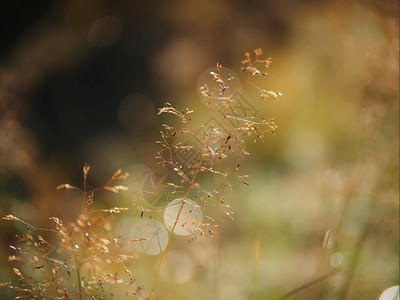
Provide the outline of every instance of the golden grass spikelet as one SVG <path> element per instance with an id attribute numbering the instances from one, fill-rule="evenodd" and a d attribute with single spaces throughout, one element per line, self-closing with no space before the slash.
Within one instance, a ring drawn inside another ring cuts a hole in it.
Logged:
<path id="1" fill-rule="evenodd" d="M 237 116 L 234 105 L 238 101 L 237 97 L 247 87 L 255 88 L 260 93 L 261 101 L 269 97 L 276 99 L 283 94 L 258 87 L 252 80 L 252 78 L 268 74 L 261 69 L 268 68 L 271 63 L 271 58 L 262 59 L 262 49 L 255 49 L 252 54 L 246 51 L 243 63 L 242 71 L 247 72 L 247 78 L 237 90 L 231 90 L 229 84 L 233 77 L 222 72 L 223 68 L 221 63 L 216 63 L 216 70 L 210 72 L 211 79 L 216 83 L 214 88 L 209 84 L 201 84 L 200 89 L 200 94 L 204 103 L 219 111 L 223 116 L 218 119 L 212 118 L 197 130 L 193 129 L 191 123 L 180 110 L 167 103 L 165 107 L 161 108 L 158 114 L 166 113 L 178 116 L 181 122 L 181 127 L 174 125 L 164 125 L 164 131 L 160 131 L 162 141 L 158 142 L 163 147 L 158 152 L 157 158 L 162 166 L 169 168 L 180 178 L 180 182 L 167 184 L 177 192 L 184 194 L 165 249 L 162 254 L 148 298 L 150 299 L 155 288 L 161 266 L 177 224 L 185 224 L 180 217 L 190 195 L 194 195 L 202 209 L 208 206 L 207 200 L 216 196 L 220 199 L 221 218 L 222 222 L 227 218 L 233 220 L 233 212 L 223 209 L 228 207 L 223 201 L 224 197 L 218 195 L 218 188 L 209 189 L 203 186 L 203 180 L 198 179 L 210 176 L 222 177 L 225 189 L 232 190 L 231 177 L 235 177 L 239 184 L 248 185 L 247 176 L 239 173 L 241 156 L 250 154 L 245 149 L 245 137 L 251 138 L 255 143 L 258 139 L 264 141 L 266 134 L 273 134 L 277 127 L 272 119 L 261 118 L 258 120 L 253 117 Z M 210 228 L 214 226 L 219 227 L 219 220 L 215 225 L 210 222 L 215 222 L 213 218 L 209 218 L 207 222 L 201 222 L 196 231 L 205 236 L 215 236 Z M 180 134 L 192 135 L 198 143 L 180 142 L 175 141 Z M 226 167 L 229 163 L 223 165 L 224 161 L 236 161 L 233 168 Z M 225 124 L 227 120 L 236 126 L 227 130 Z M 183 160 L 182 156 L 195 158 L 188 162 Z M 197 239 L 193 234 L 188 241 Z"/>

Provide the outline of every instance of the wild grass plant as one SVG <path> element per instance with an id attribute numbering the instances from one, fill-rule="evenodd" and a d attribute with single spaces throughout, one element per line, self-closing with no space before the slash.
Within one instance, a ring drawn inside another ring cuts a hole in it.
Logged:
<path id="1" fill-rule="evenodd" d="M 103 191 L 108 191 L 116 193 L 127 189 L 124 185 L 116 184 L 116 182 L 126 179 L 130 174 L 117 170 L 104 186 L 91 189 L 87 189 L 87 179 L 90 168 L 86 163 L 83 168 L 83 187 L 81 188 L 67 184 L 58 185 L 57 189 L 75 191 L 81 195 L 81 210 L 75 221 L 65 224 L 59 217 L 49 217 L 55 227 L 49 228 L 38 228 L 11 214 L 4 216 L 3 220 L 18 222 L 26 226 L 26 231 L 22 236 L 17 235 L 17 244 L 10 247 L 14 253 L 8 257 L 10 261 L 18 265 L 12 269 L 19 279 L 14 283 L 3 283 L 3 286 L 7 286 L 15 291 L 15 299 L 82 299 L 87 297 L 96 298 L 102 298 L 107 295 L 112 296 L 118 289 L 123 288 L 127 293 L 135 295 L 142 289 L 135 285 L 129 266 L 135 254 L 126 252 L 126 244 L 117 237 L 114 232 L 115 217 L 129 208 L 115 207 L 97 210 L 91 208 L 96 193 Z M 127 243 L 142 241 L 138 239 Z"/>
<path id="2" fill-rule="evenodd" d="M 245 82 L 235 89 L 230 88 L 230 82 L 236 78 L 224 70 L 221 64 L 217 63 L 215 69 L 210 72 L 211 81 L 201 85 L 200 92 L 203 102 L 220 114 L 219 119 L 213 118 L 206 120 L 200 128 L 194 128 L 190 121 L 195 112 L 189 109 L 178 109 L 168 102 L 157 114 L 171 114 L 179 120 L 179 125 L 163 125 L 164 129 L 161 133 L 161 149 L 156 157 L 160 165 L 166 168 L 175 180 L 166 183 L 171 189 L 174 200 L 161 209 L 156 209 L 150 205 L 145 207 L 133 201 L 133 207 L 113 207 L 105 209 L 94 209 L 92 205 L 98 191 L 118 193 L 129 189 L 120 182 L 127 179 L 129 174 L 118 170 L 103 186 L 89 189 L 87 182 L 90 168 L 86 163 L 83 168 L 83 187 L 78 187 L 67 184 L 58 185 L 57 189 L 73 192 L 81 196 L 81 209 L 75 220 L 65 225 L 61 217 L 49 217 L 54 226 L 47 228 L 39 228 L 11 214 L 6 215 L 3 220 L 17 222 L 26 227 L 25 233 L 17 236 L 16 244 L 10 246 L 12 254 L 8 257 L 17 278 L 14 282 L 1 283 L 3 287 L 8 287 L 14 291 L 16 299 L 100 299 L 124 295 L 128 297 L 135 295 L 140 298 L 151 299 L 156 290 L 159 274 L 174 234 L 188 236 L 188 241 L 192 241 L 200 236 L 219 238 L 219 229 L 225 218 L 233 219 L 233 214 L 224 196 L 224 189 L 232 189 L 232 180 L 236 180 L 240 184 L 247 185 L 247 175 L 240 173 L 241 157 L 249 155 L 245 145 L 245 139 L 264 140 L 266 134 L 273 134 L 278 127 L 273 120 L 238 113 L 234 107 L 242 91 L 248 87 L 257 90 L 262 101 L 269 99 L 277 100 L 281 93 L 260 88 L 252 80 L 257 77 L 265 76 L 271 62 L 270 58 L 262 59 L 262 49 L 256 49 L 252 54 L 245 53 L 242 70 L 246 75 Z M 117 221 L 123 219 L 125 210 L 132 209 L 140 213 L 140 218 L 146 218 L 145 212 L 162 215 L 169 234 L 164 246 L 150 287 L 146 287 L 149 295 L 142 294 L 143 287 L 135 281 L 141 274 L 133 274 L 133 261 L 136 255 L 129 246 L 133 243 L 151 243 L 153 237 L 142 235 L 130 240 L 122 236 L 115 230 Z M 182 161 L 182 154 L 190 155 L 193 159 Z M 184 143 L 179 141 L 179 137 L 183 137 Z"/>
<path id="3" fill-rule="evenodd" d="M 172 223 L 168 240 L 159 262 L 149 295 L 150 299 L 155 288 L 160 270 L 174 232 L 181 227 L 187 226 L 188 221 L 195 225 L 193 233 L 213 237 L 223 221 L 227 218 L 233 219 L 233 213 L 225 202 L 223 191 L 215 184 L 210 188 L 206 188 L 200 183 L 208 176 L 222 178 L 224 189 L 232 189 L 231 180 L 236 180 L 241 184 L 247 185 L 247 175 L 239 173 L 241 157 L 250 153 L 246 150 L 245 139 L 250 138 L 255 142 L 259 140 L 264 140 L 266 134 L 273 134 L 278 127 L 273 120 L 262 118 L 258 120 L 254 117 L 238 114 L 234 107 L 237 97 L 246 87 L 250 86 L 258 91 L 262 100 L 269 98 L 276 100 L 282 93 L 263 89 L 252 82 L 253 78 L 267 75 L 266 71 L 271 63 L 271 58 L 262 59 L 262 49 L 256 49 L 252 55 L 246 51 L 242 69 L 248 76 L 240 87 L 231 91 L 229 83 L 234 79 L 231 74 L 222 74 L 222 64 L 217 63 L 215 70 L 210 72 L 213 80 L 210 84 L 201 84 L 200 91 L 203 102 L 220 112 L 222 116 L 218 119 L 213 119 L 199 129 L 191 127 L 191 116 L 193 111 L 187 108 L 183 110 L 176 109 L 169 103 L 159 110 L 159 114 L 171 114 L 177 117 L 182 124 L 178 126 L 164 125 L 164 129 L 161 133 L 162 139 L 159 143 L 163 146 L 157 157 L 161 166 L 171 168 L 181 180 L 175 183 L 169 183 L 174 189 L 174 193 L 183 192 L 184 197 L 177 199 L 175 214 L 170 215 Z M 209 205 L 216 207 L 216 212 L 213 217 L 207 215 L 203 218 L 189 217 L 197 212 L 190 210 L 182 217 L 186 204 L 192 202 L 194 198 L 204 212 Z M 184 165 L 179 159 L 178 153 L 194 152 L 190 161 Z M 198 143 L 183 142 L 176 142 L 177 136 L 193 136 Z M 234 127 L 224 127 L 228 120 L 238 125 Z M 223 161 L 229 161 L 224 166 Z"/>

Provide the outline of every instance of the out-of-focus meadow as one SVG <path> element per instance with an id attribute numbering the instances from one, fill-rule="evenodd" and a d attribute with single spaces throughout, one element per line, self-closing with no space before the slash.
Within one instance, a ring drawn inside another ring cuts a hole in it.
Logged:
<path id="1" fill-rule="evenodd" d="M 124 184 L 131 188 L 128 192 L 96 194 L 94 205 L 97 209 L 117 206 L 130 208 L 118 216 L 120 231 L 127 235 L 138 231 L 138 220 L 157 220 L 157 213 L 145 212 L 142 217 L 135 206 L 164 195 L 165 191 L 156 176 L 160 171 L 156 158 L 164 117 L 157 117 L 158 108 L 169 102 L 176 107 L 192 109 L 200 123 L 209 120 L 210 111 L 200 99 L 198 89 L 208 69 L 218 62 L 230 69 L 237 80 L 246 80 L 240 66 L 245 52 L 262 47 L 265 57 L 273 57 L 267 76 L 256 80 L 258 85 L 284 94 L 276 100 L 261 101 L 256 90 L 249 88 L 241 93 L 258 116 L 273 117 L 278 127 L 276 134 L 266 136 L 265 142 L 248 142 L 247 147 L 251 155 L 241 161 L 241 172 L 249 175 L 248 186 L 233 184 L 233 191 L 226 191 L 225 201 L 233 212 L 234 220 L 225 220 L 215 238 L 200 237 L 189 243 L 185 237 L 173 237 L 154 292 L 154 299 L 276 299 L 300 287 L 290 299 L 378 299 L 384 290 L 399 283 L 399 30 L 397 1 L 163 1 L 91 1 L 84 1 L 25 3 L 9 1 L 1 5 L 0 94 L 0 214 L 11 214 L 39 227 L 53 227 L 49 216 L 60 217 L 66 225 L 78 215 L 82 199 L 75 192 L 55 190 L 60 183 L 82 186 L 82 167 L 85 161 L 91 166 L 88 181 L 89 186 L 101 186 L 119 168 L 132 174 Z M 130 250 L 137 257 L 128 265 L 136 284 L 143 287 L 142 297 L 148 294 L 160 258 L 159 251 L 147 252 L 139 247 Z M 23 234 L 26 227 L 2 220 L 0 238 L 0 282 L 18 280 L 12 269 L 20 262 L 8 262 L 17 234 Z M 4 286 L 0 291 L 0 299 L 12 298 L 13 292 Z M 124 292 L 116 289 L 114 298 L 123 299 Z"/>

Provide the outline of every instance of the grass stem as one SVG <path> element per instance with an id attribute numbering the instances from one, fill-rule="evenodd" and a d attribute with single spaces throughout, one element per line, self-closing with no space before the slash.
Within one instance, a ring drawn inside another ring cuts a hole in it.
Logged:
<path id="1" fill-rule="evenodd" d="M 259 239 L 255 239 L 254 246 L 255 264 L 255 275 L 254 279 L 255 281 L 254 296 L 255 300 L 258 300 L 259 298 L 259 273 L 260 255 L 260 241 Z"/>
<path id="2" fill-rule="evenodd" d="M 277 299 L 280 300 L 286 299 L 295 294 L 316 284 L 324 280 L 329 278 L 342 269 L 338 268 L 337 268 L 326 274 L 317 278 L 298 287 L 286 293 L 279 298 Z"/>
<path id="3" fill-rule="evenodd" d="M 195 172 L 192 180 L 180 207 L 179 211 L 176 218 L 175 219 L 174 224 L 172 228 L 165 248 L 163 252 L 159 263 L 155 274 L 150 292 L 148 298 L 150 300 L 156 284 L 162 264 L 164 259 L 170 243 L 172 239 L 172 236 L 174 232 L 180 216 L 187 199 L 190 191 L 193 186 L 194 182 L 199 170 L 204 158 L 205 154 L 203 153 Z"/>

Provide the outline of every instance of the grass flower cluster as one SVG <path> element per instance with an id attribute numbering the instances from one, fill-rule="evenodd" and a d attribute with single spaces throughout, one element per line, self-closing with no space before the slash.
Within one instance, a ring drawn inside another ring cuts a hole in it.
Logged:
<path id="1" fill-rule="evenodd" d="M 132 275 L 132 264 L 136 256 L 129 248 L 130 243 L 143 243 L 149 240 L 149 236 L 139 236 L 131 240 L 118 235 L 115 229 L 115 224 L 129 207 L 115 207 L 97 210 L 92 208 L 96 193 L 103 191 L 117 193 L 129 189 L 119 182 L 127 179 L 129 174 L 118 170 L 105 185 L 92 189 L 87 189 L 87 179 L 90 168 L 86 163 L 83 168 L 83 188 L 66 184 L 59 185 L 57 189 L 78 192 L 81 196 L 81 211 L 74 221 L 66 225 L 60 217 L 50 217 L 54 227 L 48 228 L 38 228 L 13 215 L 5 215 L 4 220 L 22 223 L 26 228 L 26 232 L 18 238 L 16 245 L 10 246 L 13 252 L 8 259 L 16 266 L 12 268 L 18 279 L 14 282 L 3 283 L 2 286 L 7 286 L 15 291 L 15 299 L 100 299 L 114 296 L 116 291 L 124 290 L 126 296 L 136 295 L 141 298 L 151 299 L 155 290 L 160 271 L 174 234 L 189 236 L 189 242 L 200 236 L 212 237 L 218 234 L 219 227 L 226 218 L 233 219 L 233 214 L 225 200 L 224 189 L 232 189 L 232 180 L 237 180 L 240 184 L 247 185 L 247 175 L 240 172 L 241 158 L 248 155 L 245 140 L 263 141 L 267 134 L 273 134 L 277 128 L 273 119 L 252 117 L 238 114 L 234 108 L 235 103 L 245 88 L 257 89 L 262 101 L 269 99 L 276 100 L 282 93 L 262 88 L 255 84 L 253 79 L 261 76 L 265 76 L 271 63 L 271 58 L 262 58 L 262 49 L 257 49 L 252 53 L 245 53 L 242 70 L 247 76 L 240 88 L 232 89 L 229 83 L 235 78 L 229 74 L 224 75 L 222 64 L 217 63 L 214 71 L 210 72 L 211 83 L 201 85 L 200 92 L 203 102 L 220 113 L 220 119 L 212 118 L 199 129 L 194 127 L 191 122 L 194 112 L 188 108 L 179 109 L 168 103 L 160 109 L 158 114 L 170 114 L 178 119 L 178 125 L 170 125 L 164 124 L 159 143 L 161 147 L 156 157 L 158 163 L 174 174 L 175 181 L 166 183 L 177 197 L 163 209 L 158 211 L 163 215 L 169 232 L 168 239 L 160 257 L 148 295 L 143 295 L 143 287 L 135 283 L 140 274 Z M 143 219 L 145 211 L 152 210 L 133 203 L 133 208 L 140 211 Z M 184 162 L 180 159 L 179 153 L 189 154 L 193 159 Z M 214 181 L 222 181 L 222 185 L 208 183 Z M 195 142 L 178 142 L 181 139 Z M 227 121 L 236 126 L 226 126 Z M 210 207 L 216 208 L 210 213 Z"/>

